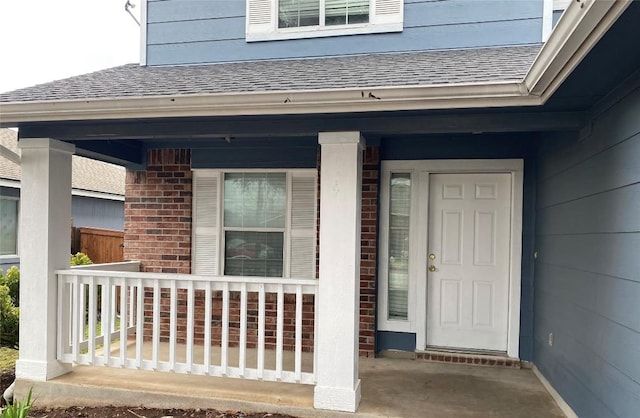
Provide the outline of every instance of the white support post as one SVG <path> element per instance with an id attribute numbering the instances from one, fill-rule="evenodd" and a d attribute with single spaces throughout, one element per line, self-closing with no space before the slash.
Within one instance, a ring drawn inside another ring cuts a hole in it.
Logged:
<path id="1" fill-rule="evenodd" d="M 320 243 L 319 295 L 316 300 L 317 320 L 316 330 L 317 346 L 317 382 L 314 393 L 314 408 L 355 412 L 359 404 L 361 395 L 360 381 L 358 377 L 359 335 L 359 292 L 362 164 L 364 141 L 359 132 L 321 132 L 318 139 L 321 146 Z"/>
<path id="2" fill-rule="evenodd" d="M 73 145 L 47 138 L 22 139 L 18 144 L 22 151 L 21 164 L 22 170 L 20 216 L 20 256 L 21 260 L 20 301 L 20 352 L 16 367 L 16 376 L 21 379 L 45 381 L 70 371 L 70 366 L 56 360 L 57 332 L 57 285 L 56 270 L 69 268 L 71 214 L 71 157 L 75 150 Z"/>

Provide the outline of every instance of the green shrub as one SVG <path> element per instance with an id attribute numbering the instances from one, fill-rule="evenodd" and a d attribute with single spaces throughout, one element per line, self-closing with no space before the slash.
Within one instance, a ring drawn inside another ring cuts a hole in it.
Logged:
<path id="1" fill-rule="evenodd" d="M 22 401 L 14 401 L 14 403 L 10 405 L 7 405 L 0 415 L 0 418 L 24 418 L 28 417 L 33 402 L 32 395 L 32 389 L 30 389 L 28 393 L 26 398 Z"/>
<path id="2" fill-rule="evenodd" d="M 84 265 L 93 264 L 93 263 L 89 257 L 84 253 L 80 252 L 79 252 L 74 255 L 71 255 L 70 264 L 71 266 Z"/>
<path id="3" fill-rule="evenodd" d="M 15 307 L 11 298 L 9 288 L 5 285 L 0 285 L 0 345 L 14 348 L 18 348 L 19 338 L 19 308 Z"/>
<path id="4" fill-rule="evenodd" d="M 0 284 L 8 287 L 11 298 L 15 307 L 19 306 L 19 290 L 20 270 L 15 266 L 10 267 L 3 276 L 1 269 L 0 271 Z"/>

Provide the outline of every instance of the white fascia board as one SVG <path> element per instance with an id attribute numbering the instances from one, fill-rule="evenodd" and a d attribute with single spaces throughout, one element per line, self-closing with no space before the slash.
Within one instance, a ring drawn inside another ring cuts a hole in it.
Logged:
<path id="1" fill-rule="evenodd" d="M 124 201 L 126 196 L 114 194 L 102 192 L 78 189 L 72 189 L 72 195 L 77 196 L 93 198 L 108 200 L 119 201 Z"/>
<path id="2" fill-rule="evenodd" d="M 0 104 L 0 110 L 5 127 L 21 122 L 75 120 L 120 119 L 170 117 L 296 114 L 328 113 L 459 108 L 467 108 L 538 105 L 539 98 L 528 97 L 520 82 L 502 82 L 449 85 L 438 85 L 312 90 L 212 94 L 202 95 L 164 96 L 62 101 L 20 102 Z"/>
<path id="3" fill-rule="evenodd" d="M 15 164 L 20 165 L 21 159 L 20 155 L 11 150 L 3 145 L 0 144 L 0 156 L 5 158 L 14 163 Z"/>
<path id="4" fill-rule="evenodd" d="M 3 187 L 20 189 L 20 182 L 19 180 L 5 179 L 0 179 L 0 187 Z"/>
<path id="5" fill-rule="evenodd" d="M 524 80 L 525 87 L 532 95 L 542 97 L 546 101 L 582 60 L 630 4 L 632 0 L 603 1 L 599 0 L 583 0 L 579 2 L 571 2 L 545 44 L 534 61 Z"/>

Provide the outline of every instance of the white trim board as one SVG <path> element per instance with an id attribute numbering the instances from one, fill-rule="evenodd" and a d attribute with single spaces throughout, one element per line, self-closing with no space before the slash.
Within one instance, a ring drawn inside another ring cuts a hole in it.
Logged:
<path id="1" fill-rule="evenodd" d="M 522 232 L 523 183 L 524 164 L 523 159 L 506 159 L 502 160 L 405 160 L 382 161 L 381 174 L 379 257 L 379 272 L 378 331 L 411 332 L 416 334 L 416 350 L 426 350 L 427 315 L 425 303 L 418 303 L 419 300 L 427 301 L 426 268 L 427 241 L 423 237 L 428 237 L 428 207 L 423 207 L 429 196 L 429 173 L 511 173 L 512 180 L 510 270 L 507 348 L 507 355 L 512 358 L 519 358 L 521 286 Z M 389 192 L 390 175 L 394 172 L 411 173 L 412 177 L 410 230 L 415 232 L 410 234 L 410 266 L 408 320 L 387 320 L 387 271 Z"/>
<path id="2" fill-rule="evenodd" d="M 578 418 L 578 416 L 569 405 L 555 389 L 551 384 L 540 371 L 534 363 L 531 368 L 534 374 L 539 380 L 554 400 L 563 413 L 565 414 L 567 418 Z"/>

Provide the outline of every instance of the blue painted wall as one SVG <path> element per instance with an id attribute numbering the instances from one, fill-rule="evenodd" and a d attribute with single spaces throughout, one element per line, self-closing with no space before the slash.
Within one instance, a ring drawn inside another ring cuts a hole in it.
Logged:
<path id="1" fill-rule="evenodd" d="M 543 0 L 405 0 L 404 11 L 404 31 L 399 33 L 356 35 L 321 38 L 246 43 L 245 38 L 245 0 L 202 1 L 198 0 L 148 0 L 147 46 L 147 65 L 208 63 L 278 58 L 296 58 L 384 52 L 414 51 L 530 44 L 541 42 Z"/>
<path id="2" fill-rule="evenodd" d="M 525 163 L 524 178 L 523 227 L 523 244 L 521 280 L 520 359 L 525 360 L 533 360 L 533 326 L 534 268 L 532 255 L 534 250 L 535 230 L 535 198 L 536 194 L 535 173 L 535 153 L 537 137 L 530 134 L 510 133 L 506 134 L 408 136 L 404 137 L 382 138 L 380 151 L 382 160 L 447 159 L 492 159 L 523 158 Z M 384 344 L 377 349 L 406 349 L 406 334 L 394 342 L 393 335 L 384 335 L 378 331 L 378 338 Z"/>
<path id="3" fill-rule="evenodd" d="M 636 90 L 594 120 L 592 132 L 582 139 L 566 135 L 546 135 L 539 154 L 537 210 L 537 248 L 539 255 L 535 270 L 535 333 L 534 362 L 543 374 L 580 417 L 637 417 L 640 412 L 640 90 Z M 553 333 L 553 345 L 549 344 L 549 333 Z"/>
<path id="4" fill-rule="evenodd" d="M 72 201 L 72 213 L 73 225 L 77 227 L 90 227 L 106 229 L 124 230 L 124 202 L 120 201 L 78 196 L 73 196 Z"/>

